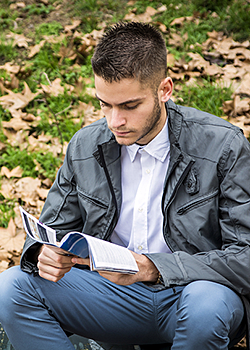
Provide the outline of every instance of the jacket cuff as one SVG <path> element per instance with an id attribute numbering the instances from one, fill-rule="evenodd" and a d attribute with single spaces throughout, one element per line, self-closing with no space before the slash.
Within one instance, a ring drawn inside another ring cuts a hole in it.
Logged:
<path id="1" fill-rule="evenodd" d="M 39 252 L 40 252 L 40 247 L 43 245 L 39 243 L 36 243 L 32 245 L 23 253 L 20 263 L 21 269 L 25 272 L 38 274 L 38 269 L 37 265 Z"/>
<path id="2" fill-rule="evenodd" d="M 151 254 L 144 254 L 148 259 L 152 261 L 155 266 L 158 270 L 159 272 L 159 276 L 157 282 L 159 284 L 161 284 L 165 286 L 167 285 L 166 274 L 166 269 L 162 266 L 161 261 L 162 260 L 161 258 L 163 253 L 155 253 Z"/>

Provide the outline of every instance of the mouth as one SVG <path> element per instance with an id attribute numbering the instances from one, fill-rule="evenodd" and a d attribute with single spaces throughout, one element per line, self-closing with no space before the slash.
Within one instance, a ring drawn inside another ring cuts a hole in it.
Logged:
<path id="1" fill-rule="evenodd" d="M 130 132 L 131 131 L 121 131 L 111 130 L 115 136 L 119 137 L 123 137 L 127 136 Z"/>

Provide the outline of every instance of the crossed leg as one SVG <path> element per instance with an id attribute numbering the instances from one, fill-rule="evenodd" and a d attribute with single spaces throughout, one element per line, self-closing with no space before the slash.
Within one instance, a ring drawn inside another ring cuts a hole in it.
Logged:
<path id="1" fill-rule="evenodd" d="M 108 343 L 119 344 L 156 344 L 173 343 L 172 350 L 183 349 L 227 349 L 232 335 L 236 333 L 241 323 L 244 313 L 242 302 L 238 296 L 228 288 L 215 283 L 204 281 L 195 282 L 188 285 L 176 288 L 158 289 L 139 283 L 128 286 L 119 286 L 103 278 L 98 273 L 73 268 L 57 283 L 48 281 L 38 276 L 34 276 L 21 271 L 19 267 L 13 267 L 0 275 L 0 321 L 16 350 L 43 350 L 47 348 L 51 350 L 75 350 L 65 332 L 75 333 L 85 337 Z M 199 345 L 196 341 L 201 338 Z"/>

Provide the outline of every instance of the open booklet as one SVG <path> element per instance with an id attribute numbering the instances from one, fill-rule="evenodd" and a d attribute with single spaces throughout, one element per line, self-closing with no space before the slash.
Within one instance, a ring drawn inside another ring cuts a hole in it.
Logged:
<path id="1" fill-rule="evenodd" d="M 138 266 L 131 252 L 126 248 L 80 232 L 70 232 L 64 236 L 60 242 L 57 242 L 56 237 L 56 231 L 42 223 L 33 216 L 25 211 L 21 206 L 20 208 L 23 224 L 26 232 L 30 237 L 38 242 L 58 247 L 66 251 L 65 254 L 71 254 L 83 258 L 90 257 L 90 266 L 91 270 L 107 271 L 134 274 L 138 271 Z"/>

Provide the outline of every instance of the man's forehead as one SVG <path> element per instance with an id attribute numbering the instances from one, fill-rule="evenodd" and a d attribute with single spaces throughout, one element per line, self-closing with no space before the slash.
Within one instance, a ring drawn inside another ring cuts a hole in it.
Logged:
<path id="1" fill-rule="evenodd" d="M 124 79 L 118 82 L 108 82 L 101 78 L 102 77 L 95 76 L 96 96 L 100 101 L 105 103 L 117 105 L 122 105 L 130 103 L 138 102 L 150 96 L 152 93 L 151 89 L 143 87 L 141 83 L 136 79 Z"/>
<path id="2" fill-rule="evenodd" d="M 145 97 L 142 97 L 138 98 L 133 98 L 117 103 L 114 104 L 120 106 L 124 105 L 129 104 L 130 104 L 142 101 Z M 96 94 L 96 98 L 100 101 L 104 103 L 109 104 L 109 102 L 102 99 Z"/>

